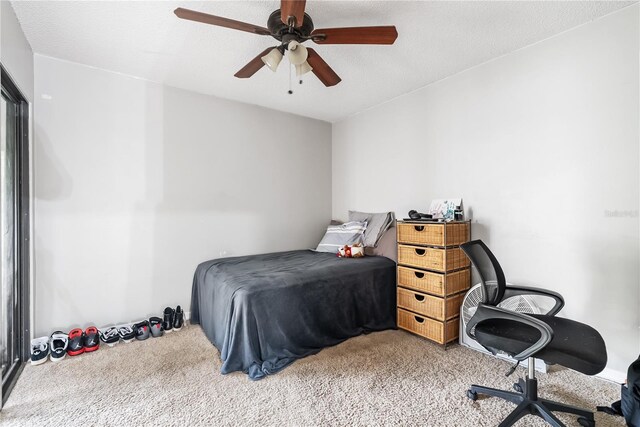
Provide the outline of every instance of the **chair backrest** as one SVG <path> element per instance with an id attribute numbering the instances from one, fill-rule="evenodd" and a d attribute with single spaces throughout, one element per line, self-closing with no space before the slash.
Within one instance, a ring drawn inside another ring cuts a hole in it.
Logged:
<path id="1" fill-rule="evenodd" d="M 475 240 L 462 244 L 460 247 L 467 256 L 479 274 L 481 279 L 483 295 L 483 304 L 495 306 L 501 302 L 504 295 L 506 284 L 505 276 L 501 267 L 496 258 L 486 245 L 480 240 Z"/>

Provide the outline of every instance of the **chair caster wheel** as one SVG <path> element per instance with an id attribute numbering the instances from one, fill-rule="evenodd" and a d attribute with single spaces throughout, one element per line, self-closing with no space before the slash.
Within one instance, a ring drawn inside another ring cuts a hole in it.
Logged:
<path id="1" fill-rule="evenodd" d="M 478 397 L 477 392 L 471 390 L 467 390 L 466 394 L 469 399 L 473 401 L 476 401 Z"/>
<path id="2" fill-rule="evenodd" d="M 577 420 L 580 425 L 584 427 L 595 427 L 596 424 L 594 420 L 583 417 L 579 417 Z"/>
<path id="3" fill-rule="evenodd" d="M 521 393 L 523 393 L 523 389 L 520 383 L 514 383 L 513 388 L 516 392 Z"/>

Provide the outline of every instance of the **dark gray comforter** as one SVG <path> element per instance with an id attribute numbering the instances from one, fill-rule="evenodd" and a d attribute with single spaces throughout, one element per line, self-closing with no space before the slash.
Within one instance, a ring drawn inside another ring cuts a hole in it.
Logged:
<path id="1" fill-rule="evenodd" d="M 318 352 L 322 349 L 363 333 L 395 328 L 395 262 L 383 257 L 367 257 L 356 259 L 339 258 L 332 254 L 301 250 L 295 251 L 212 260 L 199 265 L 194 276 L 191 306 L 191 322 L 201 325 L 207 337 L 219 350 L 223 361 L 221 372 L 243 371 L 255 380 L 279 371 L 298 359 Z"/>

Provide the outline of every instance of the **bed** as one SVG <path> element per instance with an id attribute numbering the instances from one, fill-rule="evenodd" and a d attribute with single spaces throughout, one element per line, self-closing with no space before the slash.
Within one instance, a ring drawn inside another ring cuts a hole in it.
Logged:
<path id="1" fill-rule="evenodd" d="M 250 379 L 257 380 L 277 372 L 299 359 L 363 333 L 395 328 L 395 262 L 383 256 L 369 256 L 362 258 L 338 258 L 335 254 L 321 253 L 310 250 L 292 251 L 212 260 L 199 265 L 194 275 L 191 305 L 191 323 L 200 324 L 206 336 L 220 352 L 223 374 L 238 371 L 246 372 Z"/>

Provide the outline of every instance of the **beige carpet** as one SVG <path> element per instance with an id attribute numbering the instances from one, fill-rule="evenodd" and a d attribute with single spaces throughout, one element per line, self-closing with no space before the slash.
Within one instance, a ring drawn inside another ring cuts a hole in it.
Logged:
<path id="1" fill-rule="evenodd" d="M 102 348 L 97 352 L 38 366 L 27 366 L 0 415 L 2 426 L 123 426 L 258 425 L 283 426 L 340 425 L 495 426 L 514 406 L 493 398 L 480 399 L 475 403 L 465 398 L 465 391 L 471 382 L 509 389 L 517 375 L 505 379 L 507 363 L 456 345 L 445 351 L 431 343 L 401 331 L 387 331 L 354 338 L 295 363 L 280 373 L 257 382 L 250 381 L 245 374 L 237 373 L 224 376 L 219 373 L 220 363 L 218 352 L 208 341 L 197 325 L 161 338 Z M 614 384 L 565 370 L 540 375 L 541 395 L 588 408 L 618 399 L 619 387 Z M 596 414 L 598 426 L 624 426 L 622 420 L 603 414 Z M 517 426 L 541 426 L 546 424 L 528 415 Z M 568 426 L 578 425 L 572 417 L 563 417 Z"/>

